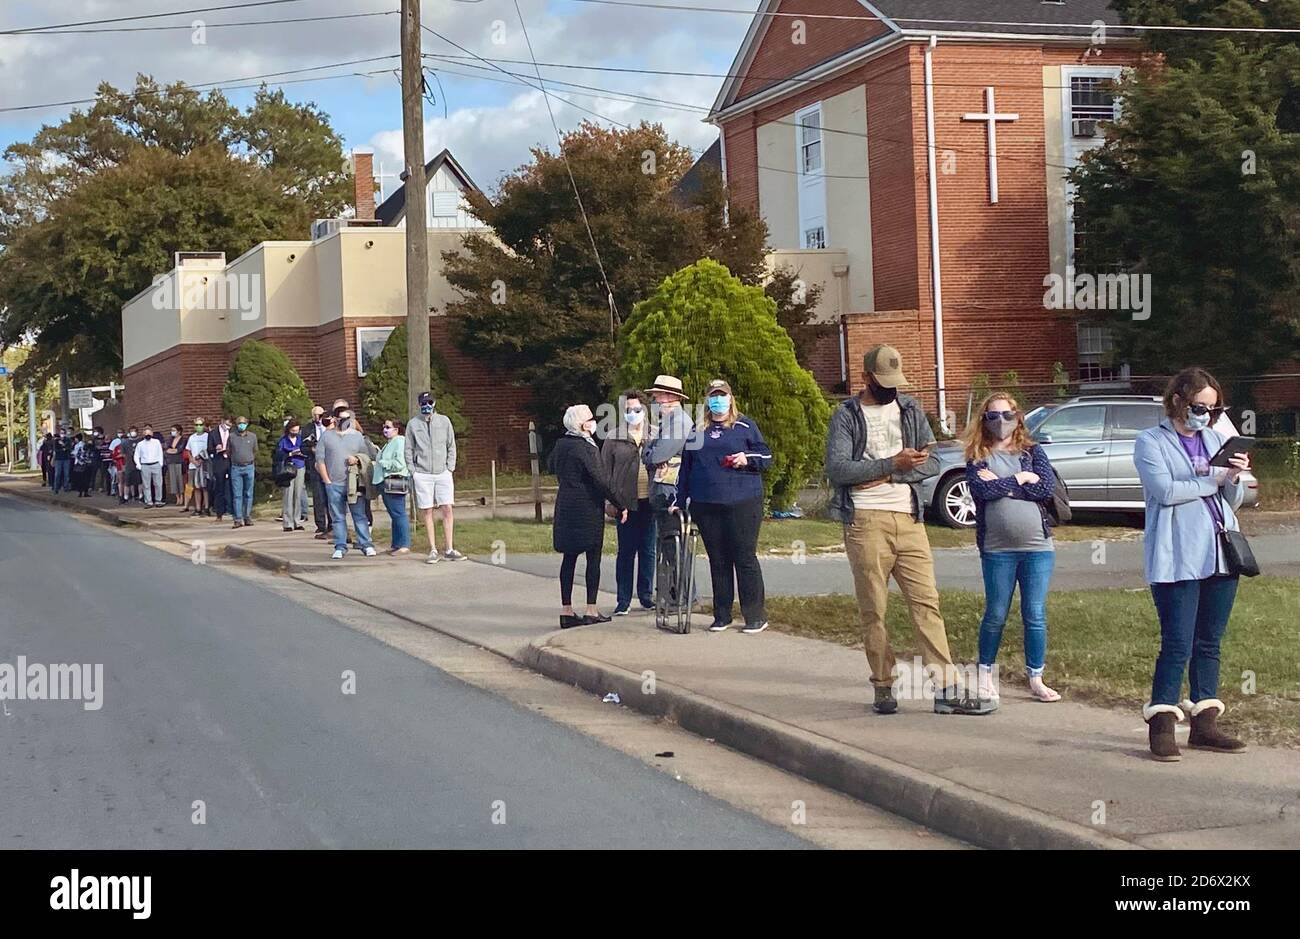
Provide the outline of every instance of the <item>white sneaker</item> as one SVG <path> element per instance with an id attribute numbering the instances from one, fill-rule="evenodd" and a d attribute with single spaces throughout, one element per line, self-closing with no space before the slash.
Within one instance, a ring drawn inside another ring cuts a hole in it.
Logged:
<path id="1" fill-rule="evenodd" d="M 331 555 L 331 559 L 336 560 L 344 559 L 345 554 L 345 550 L 336 548 Z"/>
<path id="2" fill-rule="evenodd" d="M 369 546 L 363 549 L 363 555 L 366 557 L 375 557 L 378 553 L 376 548 L 372 546 Z"/>
<path id="3" fill-rule="evenodd" d="M 436 564 L 441 558 L 441 557 L 437 549 L 432 549 L 426 559 L 426 564 Z"/>

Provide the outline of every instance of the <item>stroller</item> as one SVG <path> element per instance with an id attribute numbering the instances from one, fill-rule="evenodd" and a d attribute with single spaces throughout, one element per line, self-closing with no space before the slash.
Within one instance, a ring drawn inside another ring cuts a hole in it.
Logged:
<path id="1" fill-rule="evenodd" d="M 657 628 L 679 634 L 690 633 L 695 586 L 694 581 L 695 556 L 698 540 L 698 530 L 691 522 L 688 511 L 684 509 L 671 514 L 669 520 L 670 530 L 660 533 L 656 564 L 655 623 Z"/>

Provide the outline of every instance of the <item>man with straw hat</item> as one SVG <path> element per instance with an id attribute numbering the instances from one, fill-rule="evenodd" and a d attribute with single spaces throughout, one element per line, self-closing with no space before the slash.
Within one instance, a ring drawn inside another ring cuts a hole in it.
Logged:
<path id="1" fill-rule="evenodd" d="M 694 435 L 694 423 L 689 412 L 681 405 L 686 399 L 681 380 L 675 376 L 660 374 L 646 391 L 654 406 L 652 410 L 658 415 L 657 433 L 645 447 L 643 459 L 651 474 L 650 494 L 649 499 L 659 532 L 658 552 L 670 561 L 676 562 L 676 543 L 673 537 L 674 526 L 670 524 L 670 512 L 677 504 L 677 488 L 683 453 Z M 668 595 L 668 602 L 675 606 L 678 598 Z M 659 584 L 656 590 L 661 592 L 671 586 Z"/>

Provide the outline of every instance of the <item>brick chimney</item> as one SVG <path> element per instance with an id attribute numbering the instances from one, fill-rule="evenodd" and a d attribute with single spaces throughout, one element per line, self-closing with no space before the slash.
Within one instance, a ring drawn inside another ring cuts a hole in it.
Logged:
<path id="1" fill-rule="evenodd" d="M 373 151 L 353 149 L 352 153 L 355 191 L 354 202 L 357 219 L 375 219 L 375 184 L 373 168 Z"/>

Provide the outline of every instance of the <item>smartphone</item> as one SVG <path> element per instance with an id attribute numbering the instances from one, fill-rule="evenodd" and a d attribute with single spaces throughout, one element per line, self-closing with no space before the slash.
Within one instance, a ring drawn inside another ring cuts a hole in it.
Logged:
<path id="1" fill-rule="evenodd" d="M 1242 453 L 1250 453 L 1256 441 L 1255 437 L 1235 436 L 1226 441 L 1220 449 L 1209 461 L 1211 466 L 1222 467 L 1228 467 L 1230 458 Z"/>

